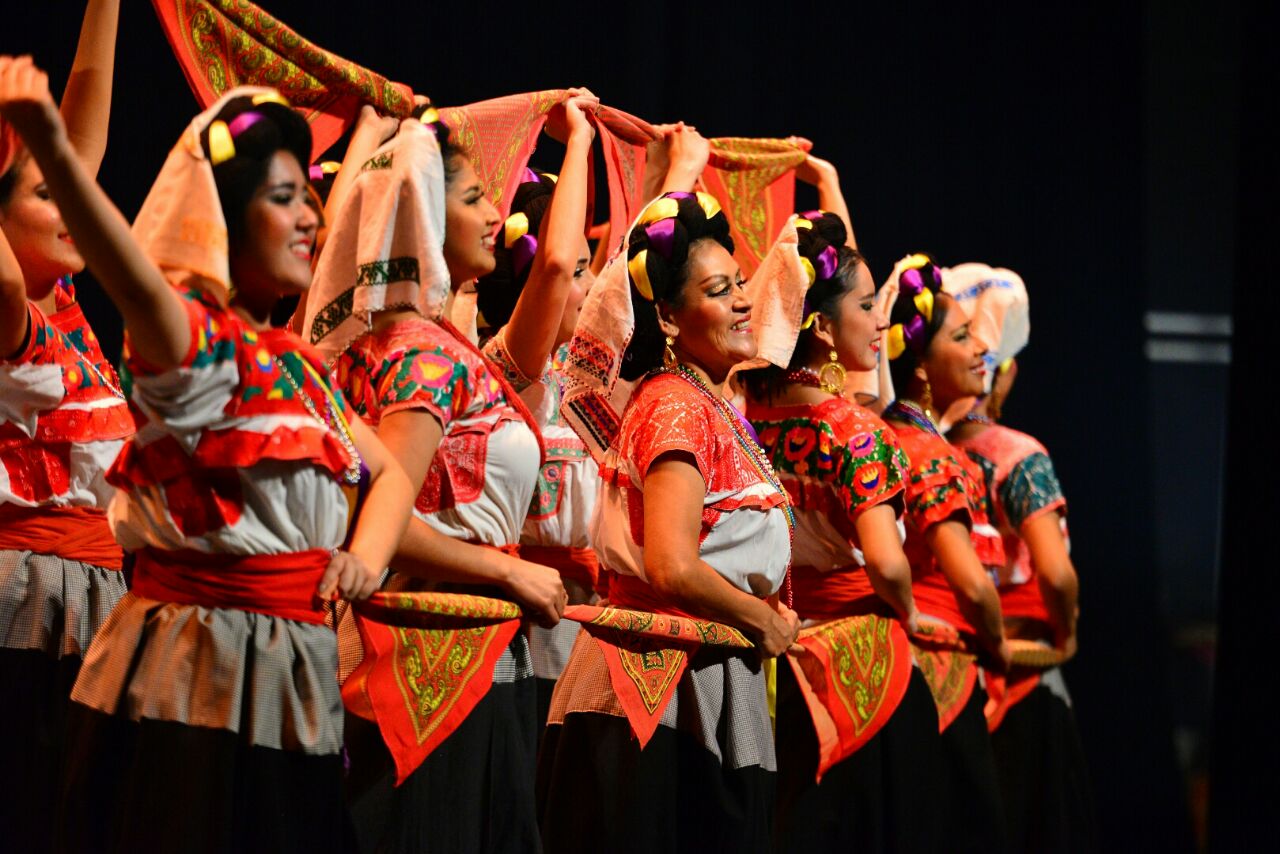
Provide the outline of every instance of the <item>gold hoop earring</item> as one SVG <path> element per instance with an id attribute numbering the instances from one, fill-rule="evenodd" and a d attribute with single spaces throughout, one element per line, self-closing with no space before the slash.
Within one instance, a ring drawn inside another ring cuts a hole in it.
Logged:
<path id="1" fill-rule="evenodd" d="M 665 368 L 672 369 L 678 365 L 678 358 L 673 348 L 674 340 L 672 336 L 668 335 L 665 339 L 665 344 L 663 354 L 663 364 Z"/>
<path id="2" fill-rule="evenodd" d="M 828 394 L 839 395 L 843 393 L 846 375 L 846 368 L 839 362 L 837 350 L 831 349 L 829 356 L 829 361 L 821 367 L 818 374 L 820 389 Z"/>

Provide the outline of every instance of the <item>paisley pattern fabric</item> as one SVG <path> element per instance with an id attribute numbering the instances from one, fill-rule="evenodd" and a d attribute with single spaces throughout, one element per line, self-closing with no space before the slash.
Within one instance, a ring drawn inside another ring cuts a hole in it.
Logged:
<path id="1" fill-rule="evenodd" d="M 794 210 L 794 168 L 805 160 L 806 151 L 798 145 L 782 139 L 726 138 L 709 139 L 712 150 L 701 178 L 707 189 L 720 203 L 727 217 L 735 247 L 734 254 L 745 276 L 751 277 Z"/>

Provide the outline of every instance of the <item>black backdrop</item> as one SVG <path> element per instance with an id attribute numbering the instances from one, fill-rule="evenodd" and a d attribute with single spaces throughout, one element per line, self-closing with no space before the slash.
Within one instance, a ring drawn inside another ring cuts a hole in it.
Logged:
<path id="1" fill-rule="evenodd" d="M 1189 850 L 1194 844 L 1173 748 L 1169 709 L 1179 693 L 1169 680 L 1160 576 L 1152 564 L 1151 483 L 1145 433 L 1149 405 L 1142 351 L 1144 204 L 1143 199 L 1144 117 L 1144 9 L 1136 4 L 999 7 L 995 4 L 796 4 L 651 2 L 590 9 L 557 0 L 505 9 L 464 2 L 443 6 L 412 0 L 368 0 L 346 4 L 268 0 L 262 4 L 314 41 L 448 104 L 543 88 L 587 84 L 608 103 L 655 121 L 687 120 L 707 135 L 770 136 L 802 134 L 839 167 L 860 242 L 878 278 L 904 253 L 924 248 L 947 264 L 979 259 L 1020 271 L 1035 298 L 1033 343 L 1021 359 L 1020 384 L 1006 412 L 1009 422 L 1036 435 L 1052 450 L 1069 497 L 1074 555 L 1083 580 L 1081 654 L 1066 670 L 1091 764 L 1106 848 L 1139 842 L 1144 850 Z M 197 108 L 147 2 L 124 0 L 110 143 L 100 181 L 127 216 L 134 214 L 168 149 Z M 0 51 L 33 53 L 61 90 L 73 54 L 81 2 L 7 4 Z M 118 352 L 119 316 L 86 284 L 81 295 L 110 354 Z"/>

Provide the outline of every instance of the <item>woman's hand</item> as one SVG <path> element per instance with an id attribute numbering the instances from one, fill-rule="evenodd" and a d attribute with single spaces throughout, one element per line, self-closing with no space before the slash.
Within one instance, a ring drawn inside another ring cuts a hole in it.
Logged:
<path id="1" fill-rule="evenodd" d="M 366 104 L 361 107 L 353 133 L 353 139 L 358 138 L 371 143 L 374 149 L 379 147 L 394 136 L 398 130 L 400 122 L 395 116 L 383 115 L 370 105 Z"/>
<path id="2" fill-rule="evenodd" d="M 569 97 L 563 102 L 552 108 L 548 115 L 545 130 L 550 137 L 561 142 L 567 142 L 576 129 L 579 133 L 589 131 L 594 137 L 594 130 L 587 119 L 585 114 L 597 112 L 601 101 L 590 90 L 583 87 L 575 87 L 567 90 Z"/>
<path id="3" fill-rule="evenodd" d="M 830 162 L 808 153 L 804 162 L 796 167 L 796 177 L 802 182 L 816 186 L 832 185 L 839 186 L 839 177 L 835 166 Z"/>
<path id="4" fill-rule="evenodd" d="M 66 131 L 49 90 L 47 74 L 35 66 L 30 56 L 0 56 L 0 112 L 18 131 L 29 148 L 43 146 Z"/>
<path id="5" fill-rule="evenodd" d="M 350 600 L 365 600 L 378 589 L 381 572 L 373 570 L 358 557 L 348 552 L 339 550 L 332 556 L 318 587 L 317 594 L 322 600 L 327 601 L 340 597 Z"/>
<path id="6" fill-rule="evenodd" d="M 520 560 L 512 568 L 503 585 L 507 592 L 521 605 L 523 610 L 539 625 L 545 628 L 551 628 L 559 622 L 568 603 L 568 593 L 557 571 L 542 565 Z"/>
<path id="7" fill-rule="evenodd" d="M 770 618 L 762 628 L 757 643 L 764 657 L 778 657 L 789 651 L 800 651 L 795 642 L 800 628 L 800 621 L 797 613 L 779 601 L 771 610 Z"/>
<path id="8" fill-rule="evenodd" d="M 668 167 L 661 192 L 683 191 L 687 192 L 691 191 L 707 166 L 710 150 L 710 142 L 691 126 L 680 123 L 667 136 L 667 145 Z"/>

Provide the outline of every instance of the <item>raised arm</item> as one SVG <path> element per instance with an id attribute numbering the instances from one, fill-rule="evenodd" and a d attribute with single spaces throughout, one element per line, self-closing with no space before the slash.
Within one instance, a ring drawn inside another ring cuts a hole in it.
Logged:
<path id="1" fill-rule="evenodd" d="M 700 558 L 699 537 L 706 489 L 704 481 L 690 454 L 682 452 L 669 452 L 658 457 L 650 466 L 644 480 L 644 566 L 650 585 L 660 594 L 690 613 L 738 627 L 753 635 L 765 656 L 780 656 L 792 646 L 798 633 L 799 623 L 795 613 L 783 605 L 774 606 L 733 586 Z"/>
<path id="2" fill-rule="evenodd" d="M 91 177 L 96 177 L 107 145 L 120 0 L 88 0 L 73 64 L 62 99 L 61 112 L 71 144 Z"/>
<path id="3" fill-rule="evenodd" d="M 555 340 L 572 283 L 579 267 L 586 268 L 590 259 L 582 256 L 587 199 L 587 172 L 594 132 L 585 112 L 598 105 L 598 99 L 589 94 L 571 97 L 564 105 L 568 133 L 564 160 L 539 238 L 540 242 L 525 285 L 510 318 L 505 335 L 506 349 L 523 374 L 532 378 L 541 376 Z"/>
<path id="4" fill-rule="evenodd" d="M 1010 663 L 1010 652 L 1004 633 L 1001 609 L 997 591 L 974 551 L 968 528 L 963 522 L 951 518 L 930 526 L 925 532 L 924 537 L 956 597 L 960 610 L 977 632 L 980 644 L 1000 670 L 1007 670 Z"/>
<path id="5" fill-rule="evenodd" d="M 1075 654 L 1078 601 L 1078 577 L 1069 555 L 1060 525 L 1060 518 L 1058 512 L 1048 512 L 1023 522 L 1020 534 L 1028 546 L 1040 590 L 1055 634 L 1055 645 L 1068 657 Z"/>
<path id="6" fill-rule="evenodd" d="M 339 170 L 332 184 L 323 212 L 325 222 L 333 223 L 359 173 L 361 165 L 370 159 L 376 150 L 396 133 L 399 123 L 394 117 L 382 116 L 371 105 L 363 105 Z"/>
<path id="7" fill-rule="evenodd" d="M 858 514 L 854 522 L 865 561 L 868 578 L 879 597 L 891 606 L 909 632 L 916 631 L 919 616 L 912 591 L 910 566 L 901 545 L 894 510 L 891 504 L 880 504 Z"/>
<path id="8" fill-rule="evenodd" d="M 131 337 L 131 346 L 139 357 L 161 370 L 178 365 L 191 347 L 188 317 L 176 292 L 133 240 L 127 222 L 91 177 L 71 145 L 61 117 L 49 93 L 47 76 L 32 64 L 30 57 L 0 57 L 0 113 L 15 127 L 38 164 L 77 248 L 124 318 L 126 328 L 137 333 Z"/>
<path id="9" fill-rule="evenodd" d="M 839 176 L 835 166 L 830 162 L 808 154 L 805 161 L 796 168 L 796 177 L 800 180 L 815 186 L 818 192 L 818 204 L 820 209 L 836 214 L 845 225 L 848 237 L 846 243 L 850 248 L 857 249 L 856 239 L 847 205 L 842 192 Z"/>

